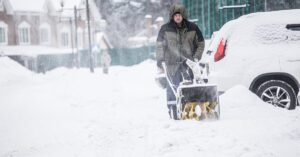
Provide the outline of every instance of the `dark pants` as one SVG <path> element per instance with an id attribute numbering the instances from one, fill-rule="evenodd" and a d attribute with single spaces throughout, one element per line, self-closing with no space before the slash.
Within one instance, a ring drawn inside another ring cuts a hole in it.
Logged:
<path id="1" fill-rule="evenodd" d="M 169 79 L 172 85 L 172 88 L 168 83 L 166 88 L 167 100 L 167 106 L 169 110 L 169 114 L 170 114 L 170 110 L 172 106 L 176 105 L 176 97 L 172 89 L 173 88 L 176 94 L 177 89 L 179 85 L 183 80 L 183 79 L 187 80 L 191 80 L 193 79 L 193 75 L 191 70 L 187 65 L 183 64 L 182 63 L 176 72 L 173 76 L 169 75 L 168 76 Z"/>

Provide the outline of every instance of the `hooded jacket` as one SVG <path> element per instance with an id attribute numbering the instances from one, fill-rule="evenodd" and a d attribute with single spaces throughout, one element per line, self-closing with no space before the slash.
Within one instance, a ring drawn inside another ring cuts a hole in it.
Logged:
<path id="1" fill-rule="evenodd" d="M 167 67 L 167 73 L 171 75 L 175 75 L 175 73 L 178 69 L 180 65 L 187 59 L 193 60 L 196 59 L 200 60 L 203 52 L 205 43 L 204 44 L 204 39 L 200 30 L 197 25 L 188 21 L 185 8 L 181 5 L 174 4 L 170 8 L 169 16 L 170 21 L 162 26 L 160 30 L 157 38 L 156 49 L 156 58 L 158 67 L 162 68 L 162 62 L 165 62 Z M 176 13 L 180 13 L 183 18 L 182 24 L 182 28 L 179 29 L 175 22 L 173 20 L 173 15 Z"/>

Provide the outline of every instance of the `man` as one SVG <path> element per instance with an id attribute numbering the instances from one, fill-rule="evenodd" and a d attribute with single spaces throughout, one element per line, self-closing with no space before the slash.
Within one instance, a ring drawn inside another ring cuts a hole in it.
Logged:
<path id="1" fill-rule="evenodd" d="M 170 7 L 170 11 L 169 15 L 170 21 L 162 26 L 159 32 L 157 39 L 156 53 L 157 65 L 159 73 L 165 72 L 162 63 L 165 62 L 166 68 L 166 74 L 170 80 L 173 86 L 167 86 L 167 104 L 169 111 L 170 118 L 177 119 L 176 112 L 176 98 L 172 90 L 176 90 L 179 84 L 184 79 L 192 80 L 193 77 L 191 69 L 186 65 L 190 65 L 194 62 L 198 62 L 201 58 L 205 43 L 202 34 L 197 25 L 188 21 L 185 9 L 182 5 L 175 4 Z"/>
<path id="2" fill-rule="evenodd" d="M 108 74 L 109 70 L 109 67 L 111 62 L 111 58 L 108 52 L 108 50 L 103 50 L 101 54 L 101 59 L 100 57 L 101 61 L 101 65 L 103 69 L 103 74 Z"/>

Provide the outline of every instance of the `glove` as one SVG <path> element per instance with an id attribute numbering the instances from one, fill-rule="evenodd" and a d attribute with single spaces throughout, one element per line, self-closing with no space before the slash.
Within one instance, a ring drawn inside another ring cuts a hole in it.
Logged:
<path id="1" fill-rule="evenodd" d="M 185 63 L 192 69 L 195 65 L 195 62 L 191 61 L 190 59 L 186 59 Z"/>
<path id="2" fill-rule="evenodd" d="M 187 58 L 186 63 L 191 69 L 193 71 L 194 77 L 196 80 L 200 78 L 201 74 L 201 68 L 199 64 L 199 62 L 195 62 L 188 59 Z"/>
<path id="3" fill-rule="evenodd" d="M 157 67 L 157 74 L 163 74 L 165 72 L 163 68 L 159 67 Z"/>
<path id="4" fill-rule="evenodd" d="M 165 73 L 163 68 L 159 67 L 157 67 L 157 75 L 155 76 L 155 80 L 158 86 L 162 88 L 163 89 L 165 89 L 166 88 L 168 83 L 166 77 Z"/>

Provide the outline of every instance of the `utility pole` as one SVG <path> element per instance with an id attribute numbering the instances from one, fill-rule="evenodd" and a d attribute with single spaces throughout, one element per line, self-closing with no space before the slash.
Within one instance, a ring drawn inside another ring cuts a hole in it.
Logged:
<path id="1" fill-rule="evenodd" d="M 90 18 L 89 9 L 89 5 L 88 1 L 90 0 L 86 0 L 86 8 L 87 18 L 88 30 L 88 34 L 89 50 L 89 54 L 90 68 L 90 72 L 93 73 L 94 73 L 93 57 L 92 55 L 91 48 L 91 38 L 90 23 Z"/>
<path id="2" fill-rule="evenodd" d="M 73 37 L 73 28 L 72 23 L 72 19 L 70 16 L 69 20 L 70 24 L 70 33 L 71 39 L 70 43 L 71 41 L 72 53 L 72 68 L 74 66 L 75 60 L 74 48 Z"/>
<path id="3" fill-rule="evenodd" d="M 72 54 L 72 63 L 74 65 L 71 66 L 74 66 L 75 63 L 77 68 L 81 67 L 80 66 L 80 55 L 78 49 L 78 36 L 77 32 L 78 24 L 77 16 L 78 10 L 76 6 L 75 4 L 74 8 L 64 8 L 65 1 L 64 0 L 60 0 L 61 10 L 60 12 L 62 13 L 65 10 L 74 10 L 74 19 L 75 33 L 75 37 L 74 39 L 76 40 L 73 40 L 73 30 L 72 21 L 72 17 L 69 17 L 70 27 L 71 34 L 70 32 L 71 38 Z M 74 43 L 75 45 L 76 53 L 75 55 L 74 49 Z M 83 10 L 81 9 L 80 9 L 79 10 Z"/>
<path id="4" fill-rule="evenodd" d="M 264 10 L 266 13 L 267 9 L 267 0 L 265 0 L 264 3 Z"/>
<path id="5" fill-rule="evenodd" d="M 77 32 L 78 28 L 77 17 L 77 8 L 75 4 L 74 8 L 74 12 L 75 24 L 74 22 L 75 26 L 75 40 L 76 54 L 77 55 L 76 58 L 76 67 L 79 68 L 80 66 L 80 55 L 78 49 L 78 36 Z"/>

